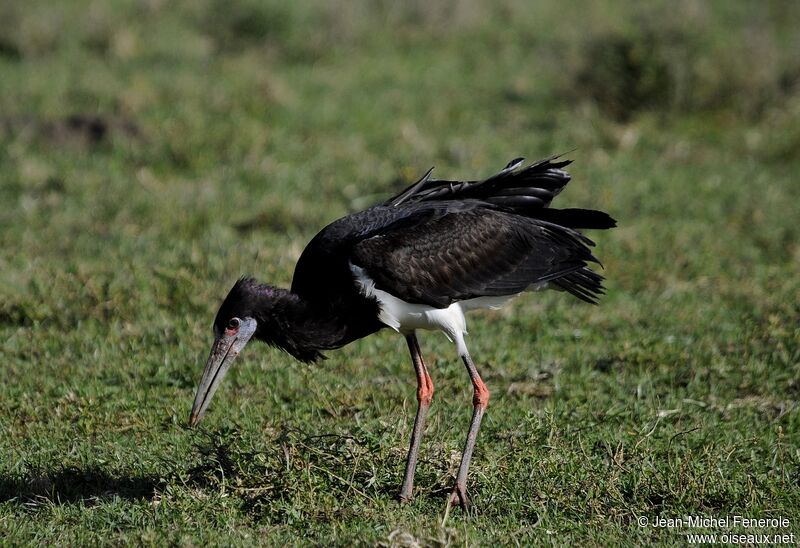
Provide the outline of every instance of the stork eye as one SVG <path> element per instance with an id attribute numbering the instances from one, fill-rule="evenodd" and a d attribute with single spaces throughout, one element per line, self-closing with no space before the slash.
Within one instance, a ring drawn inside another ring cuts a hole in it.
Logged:
<path id="1" fill-rule="evenodd" d="M 240 326 L 240 322 L 239 318 L 234 317 L 229 320 L 227 327 L 230 329 L 236 329 Z"/>

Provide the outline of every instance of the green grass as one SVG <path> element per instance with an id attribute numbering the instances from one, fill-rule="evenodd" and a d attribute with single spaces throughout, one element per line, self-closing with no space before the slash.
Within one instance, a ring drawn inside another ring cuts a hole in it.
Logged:
<path id="1" fill-rule="evenodd" d="M 768 532 L 800 534 L 800 229 L 798 223 L 800 156 L 800 12 L 794 2 L 674 4 L 523 2 L 370 3 L 186 2 L 16 2 L 0 10 L 0 437 L 0 544 L 383 544 L 685 544 L 681 531 L 638 527 L 638 516 L 789 517 L 790 528 Z M 416 403 L 414 374 L 402 338 L 388 331 L 350 345 L 315 367 L 298 364 L 285 355 L 253 343 L 228 375 L 199 430 L 185 424 L 212 335 L 210 325 L 222 296 L 242 273 L 286 287 L 302 247 L 324 223 L 380 200 L 435 164 L 440 177 L 488 176 L 518 154 L 536 158 L 573 149 L 573 181 L 556 204 L 607 210 L 620 221 L 619 229 L 595 234 L 609 292 L 597 308 L 556 293 L 524 296 L 506 310 L 471 317 L 469 345 L 494 396 L 480 434 L 469 482 L 476 510 L 443 512 L 471 413 L 471 386 L 451 344 L 438 334 L 421 335 L 437 390 L 421 452 L 414 504 L 395 504 Z"/>

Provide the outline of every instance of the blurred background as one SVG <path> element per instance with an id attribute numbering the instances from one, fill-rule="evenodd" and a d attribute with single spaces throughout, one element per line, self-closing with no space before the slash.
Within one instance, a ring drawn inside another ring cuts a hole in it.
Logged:
<path id="1" fill-rule="evenodd" d="M 364 207 L 436 164 L 440 177 L 483 177 L 515 156 L 541 157 L 573 150 L 580 187 L 572 190 L 575 202 L 600 203 L 623 219 L 623 232 L 640 218 L 654 193 L 656 207 L 665 207 L 662 195 L 679 191 L 651 181 L 656 171 L 694 164 L 700 172 L 681 205 L 686 215 L 707 186 L 758 185 L 755 181 L 718 181 L 722 174 L 705 162 L 788 165 L 800 155 L 800 7 L 793 1 L 651 2 L 544 2 L 457 0 L 440 1 L 283 2 L 250 0 L 152 1 L 4 2 L 0 8 L 0 124 L 4 239 L 5 265 L 21 271 L 56 247 L 91 257 L 118 250 L 121 243 L 158 236 L 207 241 L 229 226 L 245 235 L 261 227 L 277 232 L 307 231 L 345 211 Z M 5 280 L 15 294 L 36 276 L 30 271 Z M 638 181 L 627 185 L 618 181 L 634 162 Z M 752 192 L 771 192 L 768 184 Z"/>
<path id="2" fill-rule="evenodd" d="M 788 170 L 800 153 L 800 7 L 793 1 L 542 2 L 458 0 L 430 1 L 286 2 L 252 0 L 177 2 L 157 0 L 34 2 L 5 1 L 0 7 L 0 148 L 3 296 L 0 313 L 14 322 L 79 315 L 103 316 L 103 302 L 134 290 L 117 262 L 141 258 L 127 269 L 182 269 L 213 241 L 225 240 L 224 250 L 256 231 L 308 234 L 337 215 L 369 205 L 436 164 L 440 177 L 483 177 L 516 156 L 540 157 L 574 150 L 576 186 L 570 189 L 573 205 L 601 205 L 622 219 L 618 239 L 637 240 L 671 216 L 719 223 L 723 214 L 744 224 L 773 216 L 763 195 L 788 215 L 785 190 L 776 189 L 758 166 Z M 774 228 L 760 245 L 780 247 L 797 240 L 795 227 Z M 723 167 L 735 161 L 753 174 L 730 180 Z M 63 281 L 65 293 L 55 300 L 38 286 Z M 685 254 L 698 239 L 691 237 L 668 253 Z M 241 270 L 236 257 L 224 257 L 234 274 Z M 300 251 L 295 248 L 285 256 L 284 270 Z M 138 308 L 138 295 L 117 304 Z M 167 256 L 148 255 L 170 242 Z M 20 295 L 33 292 L 33 301 L 24 303 Z M 85 288 L 96 283 L 100 296 Z"/>
<path id="3" fill-rule="evenodd" d="M 593 518 L 625 528 L 635 512 L 797 508 L 798 445 L 783 434 L 798 428 L 800 249 L 800 3 L 795 0 L 543 1 L 417 0 L 404 1 L 144 0 L 0 1 L 0 356 L 7 381 L 0 388 L 0 450 L 6 456 L 0 502 L 25 493 L 77 501 L 100 492 L 171 492 L 190 501 L 182 462 L 204 463 L 220 452 L 195 452 L 197 439 L 182 429 L 211 335 L 212 314 L 234 280 L 244 273 L 286 287 L 303 245 L 328 221 L 383 199 L 436 165 L 435 176 L 459 180 L 489 176 L 518 155 L 533 160 L 568 152 L 573 181 L 554 206 L 602 208 L 619 220 L 619 229 L 594 235 L 610 293 L 600 307 L 582 307 L 560 295 L 537 295 L 474 324 L 474 354 L 487 362 L 498 403 L 484 429 L 487 455 L 500 450 L 502 436 L 520 435 L 529 448 L 548 444 L 577 459 L 571 469 L 561 461 L 519 460 L 519 469 L 475 465 L 484 496 L 518 477 L 520 493 L 537 484 L 543 506 L 584 532 Z M 399 340 L 385 333 L 338 353 L 319 370 L 299 368 L 283 355 L 258 348 L 228 379 L 209 425 L 236 423 L 236 446 L 269 443 L 286 424 L 318 431 L 352 432 L 355 419 L 339 410 L 357 408 L 362 438 L 384 431 L 387 415 L 399 425 L 363 458 L 390 475 L 358 485 L 365 491 L 397 483 L 407 420 L 396 401 L 412 394 Z M 244 501 L 266 513 L 240 519 L 272 519 L 329 535 L 292 475 L 274 491 L 292 493 L 295 506 L 271 515 L 272 502 L 249 500 L 264 476 L 239 476 L 243 492 L 212 473 L 200 488 L 234 493 L 215 508 Z M 445 394 L 462 394 L 466 381 L 445 342 L 429 338 Z M 461 443 L 459 407 L 451 404 L 430 427 L 432 441 L 457 451 Z M 606 483 L 609 448 L 625 446 L 627 456 L 657 463 L 646 470 L 620 468 L 626 488 Z M 551 422 L 564 431 L 601 416 L 584 445 L 540 431 Z M 529 509 L 495 501 L 485 512 L 524 523 Z M 355 494 L 317 480 L 333 511 Z M 694 486 L 721 468 L 727 471 L 713 492 Z M 361 501 L 360 518 L 382 522 L 371 501 Z M 23 538 L 59 514 L 42 512 Z M 427 483 L 447 488 L 447 468 Z M 6 503 L 6 515 L 23 516 L 27 510 Z M 349 477 L 348 461 L 329 473 Z M 96 520 L 76 508 L 77 524 Z M 525 470 L 549 470 L 528 482 Z M 110 523 L 126 519 L 109 509 Z M 239 470 L 261 470 L 249 460 Z"/>

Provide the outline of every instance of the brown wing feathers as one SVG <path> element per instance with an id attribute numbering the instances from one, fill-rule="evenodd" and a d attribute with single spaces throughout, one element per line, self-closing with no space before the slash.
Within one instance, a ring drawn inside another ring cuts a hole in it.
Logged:
<path id="1" fill-rule="evenodd" d="M 585 268 L 587 261 L 596 261 L 589 250 L 590 240 L 571 230 L 500 211 L 476 207 L 470 210 L 454 212 L 402 231 L 392 231 L 366 239 L 354 246 L 351 258 L 353 263 L 365 269 L 378 287 L 406 301 L 444 307 L 454 302 L 481 296 L 495 296 L 519 293 L 533 284 L 550 281 Z M 577 276 L 564 284 L 564 289 L 577 288 L 572 293 L 584 299 L 597 291 L 593 284 L 581 283 L 583 278 Z"/>
<path id="2" fill-rule="evenodd" d="M 368 271 L 378 286 L 407 301 L 446 306 L 455 301 L 481 296 L 495 296 L 517 293 L 536 283 L 549 282 L 585 301 L 595 303 L 598 295 L 603 294 L 602 277 L 586 267 L 589 262 L 598 262 L 588 249 L 595 244 L 573 228 L 611 228 L 617 223 L 604 212 L 581 209 L 549 209 L 549 204 L 570 180 L 570 175 L 562 169 L 571 162 L 554 156 L 524 167 L 522 157 L 512 160 L 498 173 L 482 181 L 447 181 L 432 179 L 430 170 L 420 179 L 398 195 L 384 202 L 383 206 L 395 210 L 407 210 L 408 214 L 393 222 L 392 230 L 381 231 L 355 245 L 353 252 L 354 261 Z"/>
<path id="3" fill-rule="evenodd" d="M 570 163 L 555 156 L 522 168 L 522 159 L 513 160 L 497 174 L 482 181 L 455 182 L 430 179 L 431 171 L 395 197 L 370 209 L 344 217 L 325 228 L 308 245 L 298 261 L 291 290 L 302 295 L 335 297 L 353 289 L 352 275 L 347 265 L 349 261 L 363 268 L 379 288 L 409 302 L 444 307 L 455 301 L 481 296 L 497 296 L 518 293 L 537 283 L 547 282 L 588 302 L 596 302 L 597 295 L 603 294 L 602 277 L 586 267 L 589 262 L 597 262 L 589 248 L 595 244 L 573 228 L 611 228 L 617 223 L 604 212 L 579 209 L 554 210 L 547 206 L 569 181 L 571 176 L 561 169 Z M 328 283 L 319 283 L 320 269 L 327 269 Z"/>

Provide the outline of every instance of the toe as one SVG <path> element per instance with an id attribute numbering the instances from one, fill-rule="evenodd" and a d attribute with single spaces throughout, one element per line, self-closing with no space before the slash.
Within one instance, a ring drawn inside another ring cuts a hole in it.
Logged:
<path id="1" fill-rule="evenodd" d="M 397 497 L 398 502 L 402 505 L 404 505 L 410 503 L 413 499 L 412 495 L 399 494 Z"/>
<path id="2" fill-rule="evenodd" d="M 469 509 L 471 505 L 471 502 L 467 494 L 466 489 L 458 486 L 455 486 L 450 496 L 450 502 L 449 500 L 451 506 L 459 506 L 465 510 Z"/>

